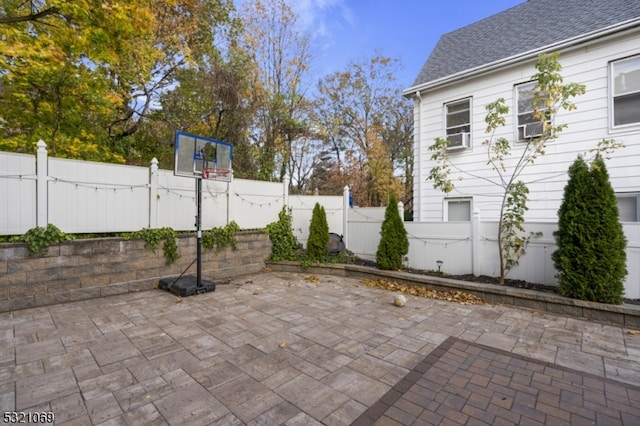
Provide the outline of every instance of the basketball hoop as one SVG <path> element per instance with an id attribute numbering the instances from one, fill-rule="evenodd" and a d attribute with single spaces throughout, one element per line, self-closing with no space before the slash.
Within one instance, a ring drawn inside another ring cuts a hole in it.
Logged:
<path id="1" fill-rule="evenodd" d="M 213 167 L 215 168 L 202 168 L 202 178 L 209 180 L 227 180 L 231 169 L 223 168 L 219 168 Z"/>

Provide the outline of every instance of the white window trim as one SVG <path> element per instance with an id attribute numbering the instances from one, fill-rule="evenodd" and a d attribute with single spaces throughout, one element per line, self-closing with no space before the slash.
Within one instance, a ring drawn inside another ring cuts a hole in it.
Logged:
<path id="1" fill-rule="evenodd" d="M 448 106 L 468 101 L 469 105 L 469 120 L 468 124 L 469 128 L 469 148 L 473 147 L 472 146 L 471 141 L 472 141 L 473 123 L 473 97 L 469 96 L 471 97 L 467 97 L 445 102 L 443 103 L 443 107 L 442 111 L 443 117 L 442 121 L 443 125 L 442 138 L 446 140 L 448 136 L 447 131 L 449 127 L 447 122 L 448 110 Z"/>
<path id="2" fill-rule="evenodd" d="M 623 192 L 619 193 L 615 193 L 616 199 L 617 200 L 621 198 L 631 198 L 635 199 L 636 203 L 636 219 L 633 221 L 625 221 L 621 219 L 621 222 L 631 223 L 635 223 L 640 222 L 640 193 L 638 192 Z"/>
<path id="3" fill-rule="evenodd" d="M 450 222 L 449 217 L 449 203 L 469 202 L 469 219 L 464 221 L 454 221 L 457 222 L 471 222 L 473 215 L 473 197 L 452 197 L 448 198 L 446 196 L 443 200 L 443 222 Z"/>
<path id="4" fill-rule="evenodd" d="M 518 119 L 520 114 L 519 107 L 519 88 L 530 85 L 533 86 L 537 85 L 535 81 L 529 81 L 516 84 L 513 89 L 514 91 L 513 98 L 514 106 L 513 110 L 514 112 L 514 140 L 518 143 L 526 143 L 530 140 L 526 139 L 520 139 L 519 134 L 519 128 L 524 126 L 519 126 L 519 121 Z M 524 111 L 523 113 L 533 112 L 533 110 L 529 111 Z"/>
<path id="5" fill-rule="evenodd" d="M 615 110 L 614 106 L 615 88 L 614 65 L 623 61 L 640 58 L 640 54 L 637 54 L 610 61 L 608 65 L 608 90 L 609 130 L 611 133 L 622 132 L 632 129 L 636 129 L 640 127 L 640 121 L 637 122 L 619 125 L 615 125 Z"/>

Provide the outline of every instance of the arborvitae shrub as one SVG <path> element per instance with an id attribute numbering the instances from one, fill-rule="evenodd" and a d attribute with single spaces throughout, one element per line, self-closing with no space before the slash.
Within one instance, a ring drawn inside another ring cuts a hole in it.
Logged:
<path id="1" fill-rule="evenodd" d="M 307 244 L 307 254 L 309 258 L 317 258 L 315 259 L 326 257 L 327 252 L 326 248 L 329 241 L 329 230 L 327 222 L 325 208 L 318 203 L 316 203 L 313 210 L 309 231 L 309 238 Z"/>
<path id="2" fill-rule="evenodd" d="M 269 236 L 272 243 L 272 251 L 271 260 L 277 261 L 282 260 L 295 260 L 295 251 L 298 246 L 298 241 L 293 233 L 291 211 L 284 205 L 278 216 L 278 221 L 271 223 L 266 226 L 265 230 Z"/>
<path id="3" fill-rule="evenodd" d="M 408 252 L 409 246 L 406 229 L 398 211 L 396 196 L 392 195 L 391 196 L 385 212 L 385 217 L 381 229 L 381 237 L 376 254 L 376 263 L 379 268 L 385 270 L 396 270 L 401 269 L 403 258 Z"/>
<path id="4" fill-rule="evenodd" d="M 556 240 L 557 248 L 552 257 L 559 281 L 559 293 L 565 296 L 588 301 L 615 304 L 623 303 L 624 279 L 627 273 L 626 264 L 626 241 L 619 217 L 617 202 L 604 161 L 598 156 L 589 166 L 580 156 L 569 169 L 569 180 L 564 190 L 564 198 L 558 213 L 558 229 L 554 234 Z"/>

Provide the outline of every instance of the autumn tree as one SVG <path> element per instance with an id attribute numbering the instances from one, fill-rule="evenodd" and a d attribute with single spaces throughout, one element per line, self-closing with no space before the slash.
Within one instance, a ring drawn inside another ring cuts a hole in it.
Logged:
<path id="1" fill-rule="evenodd" d="M 0 111 L 3 125 L 0 149 L 33 152 L 37 139 L 44 139 L 54 155 L 98 160 L 123 161 L 122 157 L 110 151 L 106 145 L 109 124 L 116 118 L 116 112 L 127 103 L 113 86 L 112 70 L 121 58 L 138 56 L 138 67 L 142 69 L 153 47 L 145 44 L 153 32 L 154 19 L 149 3 L 141 0 L 103 6 L 101 2 L 89 0 L 67 1 L 57 0 L 33 2 L 17 1 L 5 1 L 0 12 L 0 79 Z"/>
<path id="2" fill-rule="evenodd" d="M 130 159 L 140 152 L 139 142 L 145 138 L 132 138 L 142 127 L 148 117 L 156 112 L 161 101 L 160 97 L 180 84 L 179 80 L 181 73 L 208 69 L 210 63 L 219 63 L 220 49 L 226 47 L 230 36 L 237 31 L 239 24 L 232 16 L 233 5 L 223 0 L 172 0 L 168 1 L 154 0 L 149 2 L 152 8 L 154 25 L 151 34 L 144 44 L 153 47 L 153 51 L 141 61 L 137 56 L 123 57 L 111 74 L 114 86 L 124 101 L 115 118 L 108 126 L 110 148 Z M 182 129 L 173 127 L 172 131 Z M 169 140 L 173 141 L 173 134 Z"/>
<path id="3" fill-rule="evenodd" d="M 401 88 L 396 85 L 395 73 L 399 66 L 398 61 L 384 56 L 378 52 L 368 61 L 349 63 L 346 70 L 334 73 L 321 80 L 318 85 L 318 98 L 316 106 L 316 113 L 327 148 L 336 153 L 338 163 L 342 170 L 352 167 L 359 167 L 367 184 L 363 193 L 354 192 L 354 196 L 361 205 L 378 205 L 386 200 L 379 195 L 391 192 L 389 176 L 394 174 L 400 157 L 393 155 L 404 151 L 398 148 L 411 143 L 411 133 L 398 122 L 410 122 L 412 115 L 411 110 L 405 106 L 408 102 L 401 96 Z M 373 153 L 377 155 L 375 163 L 368 164 L 369 159 L 368 155 Z M 378 161 L 384 156 L 392 160 L 385 163 Z M 347 157 L 355 163 L 351 165 L 344 164 Z M 372 174 L 374 170 L 380 173 L 379 177 Z M 386 163 L 386 169 L 379 166 Z M 386 189 L 379 189 L 386 185 Z"/>
<path id="4" fill-rule="evenodd" d="M 255 178 L 258 170 L 258 156 L 248 137 L 248 130 L 251 125 L 255 108 L 250 93 L 249 70 L 253 67 L 248 56 L 241 50 L 233 46 L 223 54 L 212 57 L 209 61 L 194 68 L 186 68 L 179 71 L 175 77 L 179 85 L 174 89 L 161 95 L 160 100 L 161 109 L 153 112 L 147 119 L 151 125 L 145 127 L 142 133 L 151 133 L 155 137 L 172 142 L 176 129 L 225 141 L 233 145 L 234 176 L 241 178 Z"/>
<path id="5" fill-rule="evenodd" d="M 159 94 L 174 86 L 176 73 L 182 68 L 201 63 L 214 55 L 216 35 L 228 27 L 231 4 L 222 0 L 185 0 L 179 1 L 131 0 L 124 2 L 105 2 L 93 0 L 56 0 L 30 1 L 6 0 L 0 10 L 0 75 L 0 101 L 3 126 L 1 148 L 16 151 L 33 151 L 35 142 L 40 138 L 45 140 L 54 155 L 97 160 L 122 161 L 131 154 L 131 136 L 138 130 L 158 99 Z"/>
<path id="6" fill-rule="evenodd" d="M 561 110 L 573 111 L 576 107 L 570 99 L 585 92 L 585 86 L 575 83 L 564 84 L 560 72 L 562 68 L 558 60 L 558 53 L 540 55 L 535 66 L 537 71 L 532 78 L 535 84 L 531 101 L 532 116 L 540 125 L 542 130 L 541 135 L 527 138 L 513 156 L 511 143 L 504 137 L 494 137 L 496 130 L 505 125 L 509 109 L 503 97 L 486 106 L 487 114 L 485 120 L 487 124 L 486 132 L 491 136 L 483 142 L 487 150 L 487 164 L 496 175 L 493 179 L 473 175 L 457 167 L 447 154 L 448 139 L 438 138 L 428 149 L 433 152 L 431 158 L 436 164 L 431 170 L 428 179 L 433 181 L 434 188 L 439 189 L 447 194 L 455 189 L 451 175 L 454 169 L 460 179 L 464 176 L 485 180 L 499 188 L 501 200 L 498 228 L 498 252 L 500 264 L 500 283 L 504 285 L 505 275 L 510 269 L 517 265 L 532 235 L 524 235 L 524 215 L 528 209 L 527 205 L 529 189 L 521 177 L 525 169 L 534 164 L 539 157 L 544 155 L 547 144 L 556 139 L 567 125 L 555 123 L 556 114 Z"/>
<path id="7" fill-rule="evenodd" d="M 318 188 L 313 185 L 313 173 L 322 162 L 324 156 L 321 150 L 321 142 L 312 136 L 302 136 L 293 141 L 291 147 L 290 158 L 287 167 L 287 174 L 290 178 L 290 193 L 302 194 L 308 191 L 313 191 Z M 340 191 L 330 193 L 339 195 Z"/>
<path id="8" fill-rule="evenodd" d="M 244 3 L 241 13 L 243 28 L 243 47 L 250 56 L 255 65 L 251 88 L 252 96 L 256 101 L 256 112 L 250 136 L 259 153 L 259 177 L 266 180 L 277 179 L 281 180 L 285 177 L 291 156 L 292 146 L 296 140 L 307 132 L 306 118 L 308 107 L 308 102 L 304 95 L 305 89 L 305 79 L 310 61 L 309 38 L 298 30 L 296 14 L 285 0 L 258 0 Z"/>

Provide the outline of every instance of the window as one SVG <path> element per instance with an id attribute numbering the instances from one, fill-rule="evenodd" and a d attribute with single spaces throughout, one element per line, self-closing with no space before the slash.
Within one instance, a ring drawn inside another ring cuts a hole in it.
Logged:
<path id="1" fill-rule="evenodd" d="M 640 194 L 636 193 L 617 193 L 616 196 L 618 204 L 619 214 L 619 218 L 621 222 L 639 222 L 640 220 L 639 214 Z"/>
<path id="2" fill-rule="evenodd" d="M 613 120 L 613 127 L 622 126 L 631 124 L 640 123 L 640 56 L 635 57 L 622 60 L 611 63 L 611 75 L 613 80 L 612 84 L 613 88 L 612 94 Z"/>
<path id="3" fill-rule="evenodd" d="M 449 198 L 445 199 L 446 217 L 446 221 L 471 221 L 471 198 Z"/>
<path id="4" fill-rule="evenodd" d="M 544 123 L 534 117 L 534 89 L 537 82 L 530 82 L 516 86 L 517 125 L 518 141 L 527 141 L 542 134 L 544 130 Z"/>
<path id="5" fill-rule="evenodd" d="M 449 149 L 467 148 L 470 147 L 471 115 L 471 99 L 466 99 L 445 104 L 446 139 L 449 141 Z"/>

